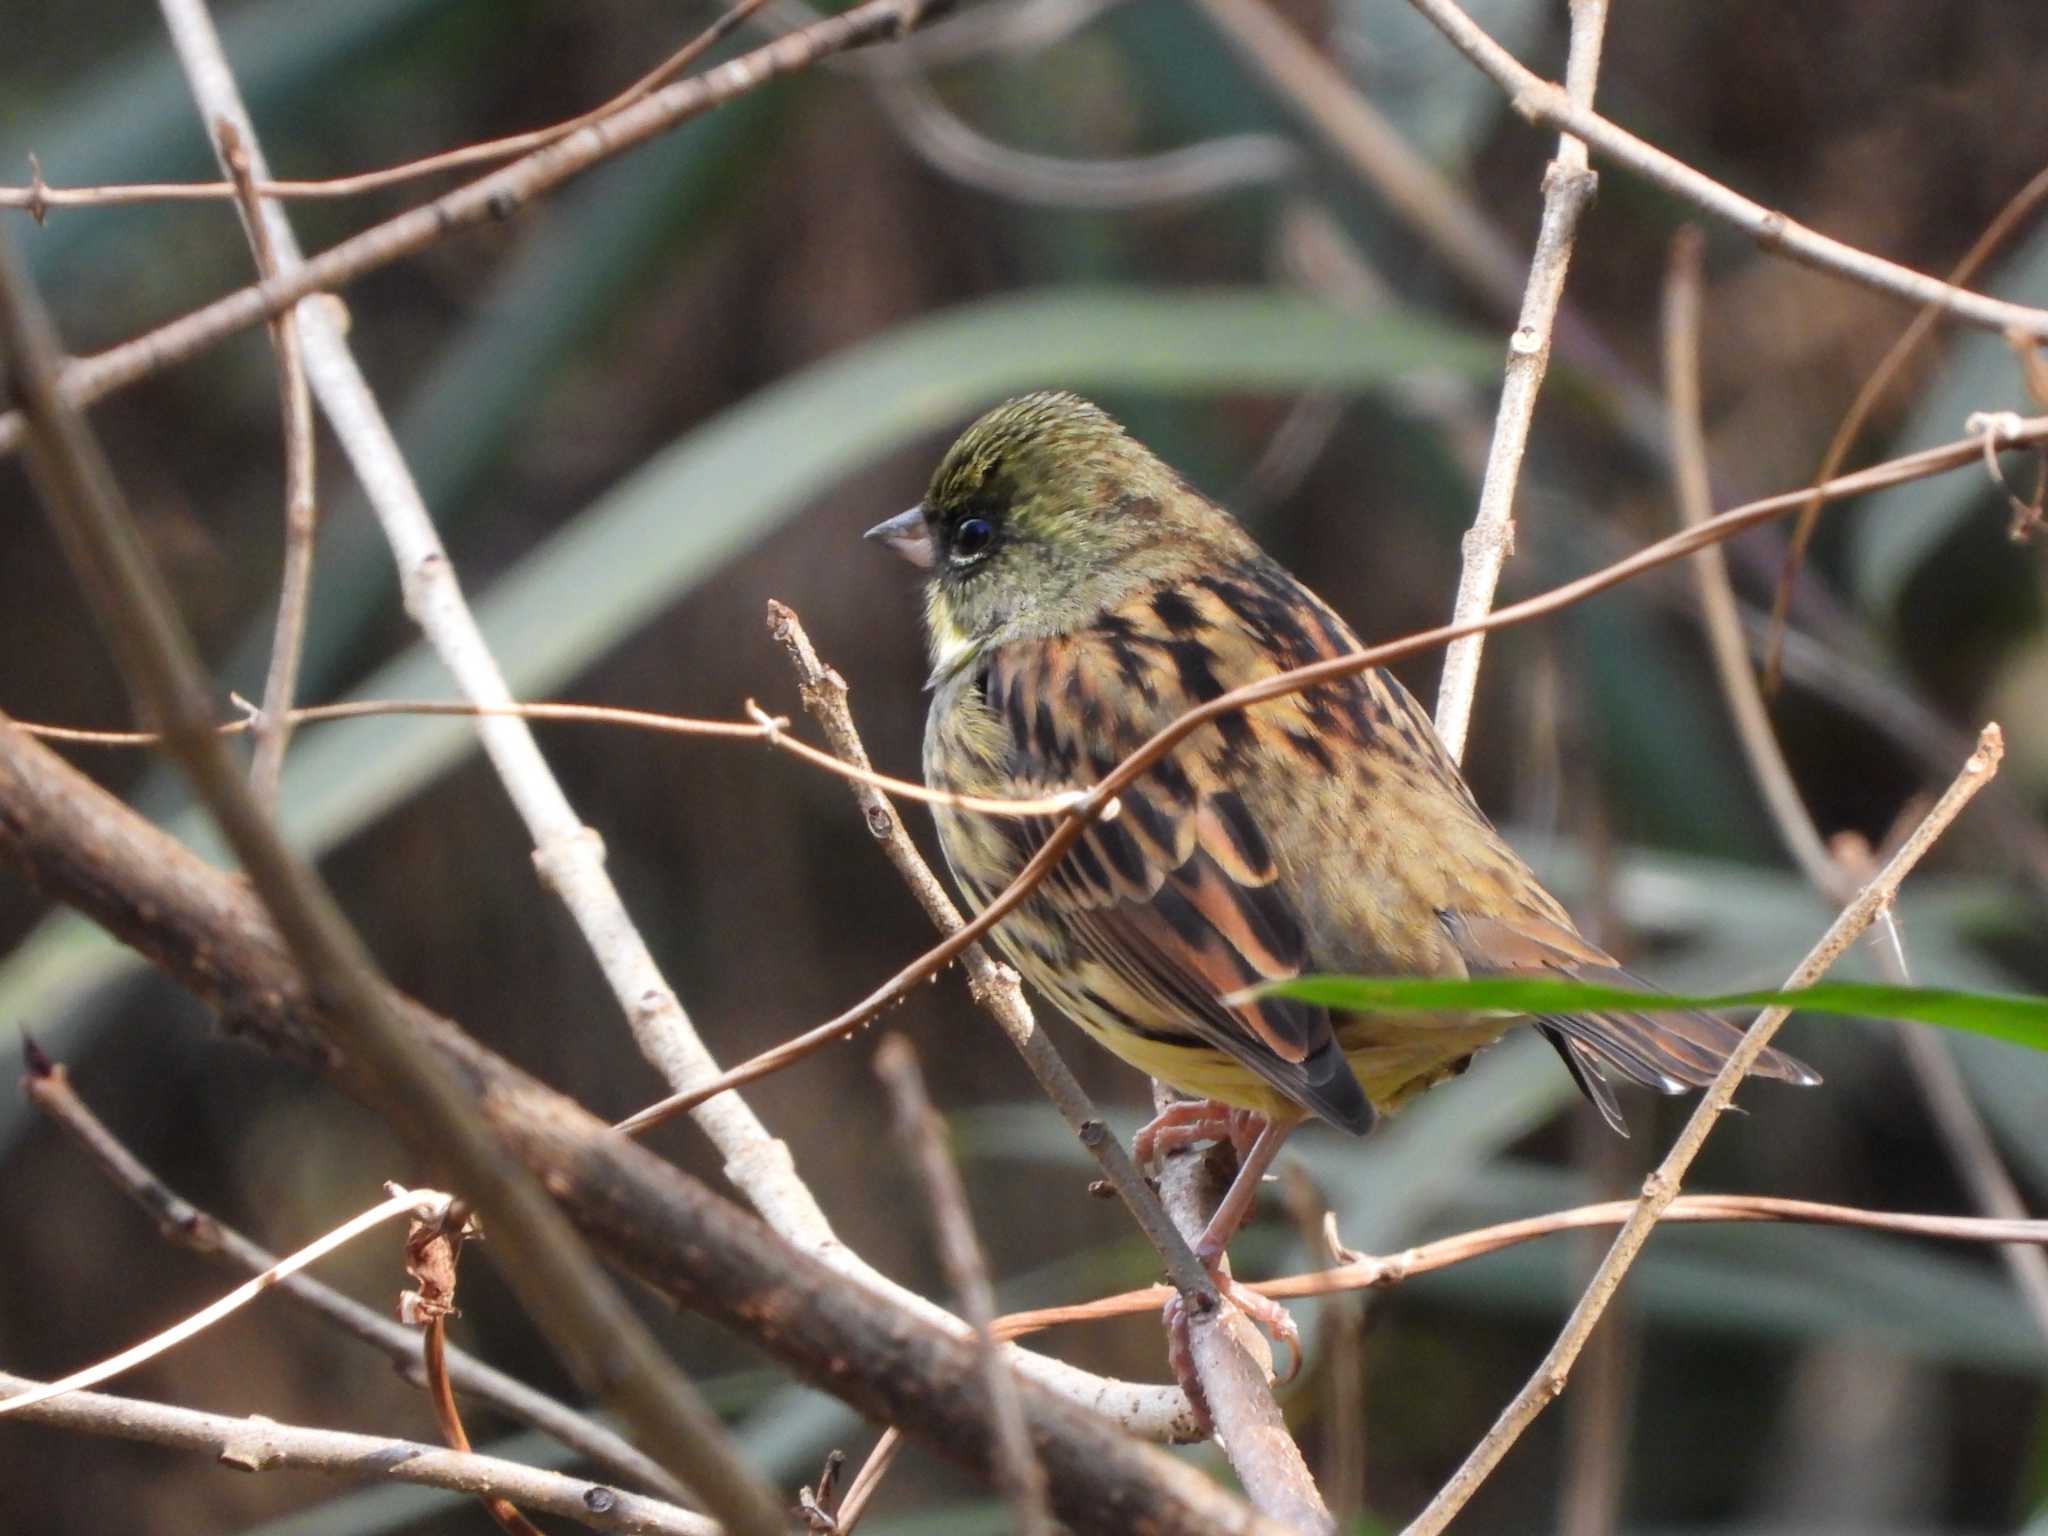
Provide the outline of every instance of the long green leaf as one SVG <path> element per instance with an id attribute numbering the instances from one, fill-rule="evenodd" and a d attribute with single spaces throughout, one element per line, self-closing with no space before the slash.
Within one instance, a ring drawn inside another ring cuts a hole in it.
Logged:
<path id="1" fill-rule="evenodd" d="M 1322 976 L 1277 983 L 1256 990 L 1260 995 L 1276 994 L 1348 1011 L 1388 1012 L 1462 1010 L 1532 1015 L 1588 1013 L 1618 1009 L 1639 1012 L 1777 1007 L 1837 1016 L 1892 1018 L 1962 1030 L 2048 1052 L 2048 998 L 1868 983 L 1826 982 L 1791 992 L 1760 991 L 1702 994 L 1671 994 L 1558 979 L 1392 979 Z"/>

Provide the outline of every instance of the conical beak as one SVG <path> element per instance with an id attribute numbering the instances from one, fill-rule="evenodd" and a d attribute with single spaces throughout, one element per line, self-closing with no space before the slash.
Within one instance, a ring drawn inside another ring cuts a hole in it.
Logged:
<path id="1" fill-rule="evenodd" d="M 920 504 L 867 530 L 864 537 L 882 544 L 920 570 L 930 570 L 935 563 L 935 551 L 924 509 Z"/>

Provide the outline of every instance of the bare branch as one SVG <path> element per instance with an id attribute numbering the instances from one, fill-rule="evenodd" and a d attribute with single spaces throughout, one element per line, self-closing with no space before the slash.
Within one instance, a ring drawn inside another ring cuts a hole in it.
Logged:
<path id="1" fill-rule="evenodd" d="M 1759 1015 L 1705 1093 L 1665 1158 L 1646 1180 L 1642 1196 L 1545 1359 L 1460 1468 L 1407 1529 L 1407 1536 L 1434 1536 L 1448 1525 L 1528 1426 L 1564 1388 L 1571 1366 L 1656 1224 L 1678 1194 L 1679 1184 L 1740 1082 L 1791 1010 L 1771 1007 Z M 1994 773 L 2004 750 L 1998 727 L 1987 724 L 1972 757 L 1906 842 L 1839 916 L 1786 982 L 1786 990 L 1812 985 L 1894 900 L 1900 882 Z"/>
<path id="2" fill-rule="evenodd" d="M 1248 1289 L 1276 1300 L 1339 1295 L 1371 1289 L 1391 1289 L 1411 1279 L 1545 1237 L 1626 1222 L 1639 1206 L 1637 1200 L 1616 1200 L 1518 1219 L 1439 1239 L 1388 1255 L 1372 1256 L 1340 1248 L 1342 1262 L 1331 1268 L 1246 1284 Z M 1873 1211 L 1861 1208 L 1768 1196 L 1696 1195 L 1675 1199 L 1660 1218 L 1667 1223 L 1788 1223 L 1846 1227 L 1944 1241 L 2048 1247 L 2048 1220 L 1967 1217 Z M 1004 1337 L 1020 1337 L 1053 1327 L 1141 1313 L 1157 1309 L 1171 1293 L 1167 1287 L 1156 1285 L 1092 1301 L 1011 1313 L 998 1320 L 998 1330 Z"/>
<path id="3" fill-rule="evenodd" d="M 291 723 L 288 717 L 295 696 L 310 599 L 316 511 L 312 401 L 306 373 L 297 309 L 274 316 L 270 325 L 279 370 L 285 464 L 283 544 L 284 558 L 271 662 L 262 696 L 262 708 L 252 724 L 256 743 L 250 779 L 259 804 L 274 812 Z M 280 269 L 268 216 L 256 191 L 251 155 L 232 116 L 221 118 L 214 127 L 215 152 L 230 173 L 260 281 L 277 277 Z"/>
<path id="4" fill-rule="evenodd" d="M 1270 1377 L 1270 1352 L 1254 1324 L 1235 1305 L 1186 1319 L 1188 1354 L 1219 1443 L 1252 1504 L 1300 1532 L 1323 1536 L 1335 1531 L 1335 1523 L 1273 1394 Z M 1159 1176 L 1161 1198 L 1177 1227 L 1192 1242 L 1202 1235 L 1224 1193 L 1227 1182 L 1217 1177 L 1207 1156 L 1185 1148 L 1165 1157 Z M 1155 1102 L 1163 1109 L 1174 1097 L 1155 1083 Z"/>
<path id="5" fill-rule="evenodd" d="M 1695 563 L 1705 625 L 1718 677 L 1746 757 L 1779 833 L 1809 881 L 1827 899 L 1843 902 L 1871 869 L 1851 870 L 1824 841 L 1794 781 L 1774 731 L 1760 685 L 1751 668 L 1726 564 L 1716 547 Z M 1994 1216 L 2022 1218 L 2026 1210 L 1944 1042 L 1922 1027 L 1902 1021 L 1896 1028 L 1901 1049 L 1932 1111 L 1935 1127 L 1983 1211 Z M 1711 516 L 1705 442 L 1698 387 L 1699 241 L 1689 229 L 1676 241 L 1666 296 L 1667 392 L 1670 398 L 1680 507 L 1687 522 L 1696 525 Z M 2048 1253 L 2008 1246 L 2002 1255 L 2038 1327 L 2048 1338 Z M 1894 982 L 1909 980 L 1895 915 L 1886 912 L 1879 962 Z"/>
<path id="6" fill-rule="evenodd" d="M 14 384 L 32 426 L 31 467 L 41 498 L 143 713 L 163 727 L 166 744 L 219 824 L 308 984 L 331 1001 L 334 1031 L 364 1066 L 371 1098 L 399 1132 L 454 1172 L 461 1192 L 490 1212 L 511 1286 L 585 1388 L 619 1408 L 648 1446 L 740 1536 L 779 1534 L 782 1513 L 772 1495 L 745 1467 L 722 1427 L 627 1305 L 531 1172 L 511 1161 L 487 1132 L 449 1068 L 420 1052 L 415 1033 L 393 1008 L 373 961 L 317 876 L 285 847 L 212 730 L 206 683 L 191 641 L 140 538 L 96 439 L 56 385 L 56 338 L 9 241 L 0 238 L 0 331 Z"/>
<path id="7" fill-rule="evenodd" d="M 1200 1312 L 1216 1306 L 1213 1286 L 1180 1231 L 1175 1227 L 1050 1040 L 1038 1027 L 1015 971 L 994 961 L 978 943 L 963 952 L 972 994 L 1016 1046 L 1049 1098 L 1101 1166 L 1105 1177 L 1161 1257 L 1174 1284 Z M 791 657 L 806 705 L 843 763 L 867 771 L 870 760 L 852 719 L 844 678 L 821 661 L 795 613 L 783 604 L 770 602 L 768 625 Z M 868 827 L 935 927 L 949 936 L 963 928 L 963 918 L 915 846 L 892 803 L 865 777 L 856 779 L 856 797 Z"/>
<path id="8" fill-rule="evenodd" d="M 1779 251 L 1807 265 L 1918 304 L 1934 303 L 1953 319 L 2003 335 L 2011 332 L 2048 341 L 2048 311 L 1986 297 L 1912 270 L 1830 238 L 1754 202 L 1606 120 L 1521 65 L 1451 0 L 1410 0 L 1466 56 L 1501 87 L 1515 110 L 1530 120 L 1577 137 L 1610 160 L 1746 233 L 1766 250 Z"/>
<path id="9" fill-rule="evenodd" d="M 826 57 L 895 37 L 942 6 L 913 6 L 902 0 L 865 0 L 861 5 L 780 38 L 704 73 L 671 83 L 629 106 L 453 191 L 348 238 L 276 280 L 248 286 L 107 352 L 66 364 L 61 373 L 62 396 L 74 407 L 85 406 L 289 308 L 312 293 L 337 291 L 364 275 L 459 233 L 512 217 L 528 202 L 605 160 L 785 75 L 801 71 Z M 19 448 L 26 426 L 18 409 L 0 415 L 0 456 Z"/>
<path id="10" fill-rule="evenodd" d="M 406 1024 L 414 1052 L 455 1077 L 496 1145 L 538 1176 L 589 1240 L 663 1296 L 734 1331 L 810 1382 L 986 1478 L 992 1470 L 992 1436 L 974 1381 L 974 1346 L 965 1326 L 925 1302 L 915 1307 L 774 1235 L 760 1221 L 484 1049 L 446 1020 L 386 987 L 381 998 Z M 359 1098 L 380 1092 L 363 1061 L 335 1050 L 327 995 L 311 993 L 269 918 L 243 881 L 214 869 L 0 718 L 0 857 L 49 895 L 69 902 L 138 949 L 220 1014 L 231 1033 L 322 1071 Z M 1168 1536 L 1277 1536 L 1278 1527 L 1167 1454 L 1112 1430 L 1093 1406 L 1162 1414 L 1139 1390 L 1037 1360 L 1020 1393 L 1059 1516 L 1081 1536 L 1127 1536 L 1134 1528 Z M 1148 1387 L 1145 1392 L 1187 1412 L 1179 1391 Z"/>
<path id="11" fill-rule="evenodd" d="M 1703 622 L 1716 670 L 1750 769 L 1788 851 L 1817 891 L 1838 904 L 1849 899 L 1854 885 L 1837 865 L 1809 815 L 1774 732 L 1751 665 L 1723 550 L 1704 549 L 1692 567 L 1699 591 Z M 1700 404 L 1699 365 L 1701 236 L 1689 225 L 1675 239 L 1665 293 L 1664 336 L 1666 394 L 1670 409 L 1675 494 L 1683 525 L 1696 528 L 1712 519 L 1711 484 Z"/>
<path id="12" fill-rule="evenodd" d="M 943 1125 L 930 1103 L 914 1049 L 906 1037 L 895 1033 L 876 1052 L 875 1069 L 894 1101 L 899 1134 L 918 1170 L 931 1210 L 942 1263 L 963 1316 L 975 1330 L 980 1373 L 994 1435 L 996 1482 L 1011 1503 L 1014 1530 L 1021 1536 L 1051 1536 L 1055 1528 L 1049 1509 L 1045 1473 L 1031 1447 L 1016 1384 L 993 1333 L 994 1295 L 961 1180 L 948 1150 Z"/>
<path id="13" fill-rule="evenodd" d="M 409 1484 L 481 1496 L 500 1495 L 598 1531 L 653 1536 L 724 1536 L 717 1522 L 666 1503 L 582 1479 L 539 1470 L 486 1455 L 457 1452 L 422 1443 L 377 1436 L 289 1425 L 258 1417 L 240 1418 L 103 1394 L 77 1393 L 23 1411 L 24 1420 L 80 1432 L 205 1453 L 239 1472 L 308 1471 L 356 1482 Z M 36 1382 L 0 1372 L 0 1392 L 16 1394 L 34 1389 Z"/>
<path id="14" fill-rule="evenodd" d="M 394 1189 L 387 1199 L 346 1221 L 203 1308 L 133 1346 L 58 1380 L 0 1400 L 0 1417 L 22 1412 L 40 1403 L 101 1384 L 171 1350 L 232 1314 L 290 1275 L 392 1218 L 418 1208 L 423 1200 L 447 1201 L 449 1197 L 429 1191 Z"/>
<path id="15" fill-rule="evenodd" d="M 273 1267 L 277 1257 L 173 1192 L 117 1138 L 77 1095 L 63 1066 L 32 1050 L 23 1089 L 32 1104 L 72 1137 L 113 1183 L 145 1210 L 168 1240 L 238 1269 L 258 1274 Z M 446 1357 L 451 1382 L 465 1395 L 548 1434 L 626 1482 L 677 1501 L 685 1496 L 681 1484 L 609 1428 L 451 1346 Z M 420 1350 L 415 1332 L 303 1273 L 283 1278 L 278 1289 L 379 1351 L 417 1378 Z"/>
<path id="16" fill-rule="evenodd" d="M 1859 388 L 1830 441 L 1814 477 L 1821 482 L 1836 474 L 1887 389 L 1942 317 L 1942 306 L 1934 301 L 1923 306 Z M 1780 682 L 1791 598 L 1807 549 L 1818 522 L 1818 503 L 1803 509 L 1788 542 L 1783 567 L 1774 595 L 1765 645 L 1764 690 L 1774 695 Z M 2000 210 L 1945 278 L 1950 285 L 1966 284 L 2048 197 L 2048 167 L 2035 174 Z"/>
<path id="17" fill-rule="evenodd" d="M 1580 218 L 1597 190 L 1597 178 L 1587 167 L 1586 144 L 1566 133 L 1543 175 L 1543 211 L 1517 325 L 1510 338 L 1504 383 L 1473 525 L 1463 539 L 1463 568 L 1454 607 L 1453 622 L 1466 624 L 1490 611 L 1501 570 L 1514 544 L 1513 502 L 1536 402 L 1547 371 L 1553 332 Z M 1474 633 L 1452 641 L 1445 651 L 1434 724 L 1453 762 L 1463 760 L 1485 634 Z M 1607 0 L 1572 0 L 1567 80 L 1573 105 L 1590 110 L 1604 36 Z"/>

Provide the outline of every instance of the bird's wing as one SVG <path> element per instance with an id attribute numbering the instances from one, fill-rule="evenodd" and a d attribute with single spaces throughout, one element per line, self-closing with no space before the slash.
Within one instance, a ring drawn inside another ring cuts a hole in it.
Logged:
<path id="1" fill-rule="evenodd" d="M 1693 1011 L 1652 1014 L 1625 1011 L 1583 1015 L 1546 1015 L 1535 1021 L 1610 1125 L 1627 1134 L 1603 1077 L 1609 1069 L 1638 1083 L 1672 1094 L 1709 1084 L 1742 1037 L 1741 1030 L 1709 1014 Z M 1648 992 L 1655 989 L 1574 931 L 1563 917 L 1524 907 L 1507 913 L 1446 912 L 1440 915 L 1446 932 L 1474 976 L 1558 976 Z M 1751 1071 L 1755 1074 L 1803 1085 L 1819 1083 L 1818 1074 L 1789 1054 L 1766 1048 Z"/>
<path id="2" fill-rule="evenodd" d="M 1047 878 L 1041 893 L 1076 940 L 1141 1002 L 1148 1017 L 1125 1018 L 1126 1026 L 1222 1050 L 1302 1106 L 1355 1133 L 1368 1129 L 1374 1114 L 1335 1041 L 1327 1009 L 1288 999 L 1225 1000 L 1248 987 L 1301 974 L 1308 949 L 1301 918 L 1285 892 L 1269 837 L 1237 787 L 1250 763 L 1245 720 L 1228 716 L 1188 737 L 1120 795 L 1118 814 L 1089 828 Z M 1207 588 L 1193 583 L 1148 593 L 1073 635 L 1000 648 L 990 657 L 984 684 L 987 705 L 1008 728 L 1011 782 L 1050 789 L 1092 785 L 1162 725 L 1209 698 L 1293 663 L 1251 645 L 1227 607 Z M 1050 818 L 1006 823 L 1026 854 L 1040 847 L 1056 822 Z"/>

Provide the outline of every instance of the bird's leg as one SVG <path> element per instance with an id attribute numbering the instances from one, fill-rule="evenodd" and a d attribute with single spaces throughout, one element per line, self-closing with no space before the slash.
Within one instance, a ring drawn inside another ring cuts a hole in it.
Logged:
<path id="1" fill-rule="evenodd" d="M 1248 1149 L 1232 1135 L 1241 1156 L 1238 1173 L 1195 1246 L 1196 1255 L 1212 1268 L 1221 1261 L 1228 1242 L 1252 1211 L 1260 1184 L 1286 1139 L 1299 1122 L 1294 1118 L 1284 1119 L 1256 1116 L 1257 1126 Z"/>
<path id="2" fill-rule="evenodd" d="M 1276 1118 L 1211 1102 L 1184 1101 L 1168 1107 L 1138 1132 L 1134 1147 L 1140 1166 L 1199 1141 L 1229 1140 L 1239 1153 L 1239 1171 L 1193 1248 L 1223 1299 L 1288 1346 L 1293 1360 L 1283 1380 L 1291 1378 L 1302 1364 L 1298 1330 L 1284 1306 L 1241 1285 L 1230 1275 L 1224 1250 L 1251 1211 L 1264 1176 L 1300 1118 Z M 1165 1320 L 1169 1338 L 1169 1360 L 1175 1374 L 1204 1420 L 1206 1409 L 1194 1371 L 1186 1310 L 1178 1293 L 1166 1303 Z"/>

